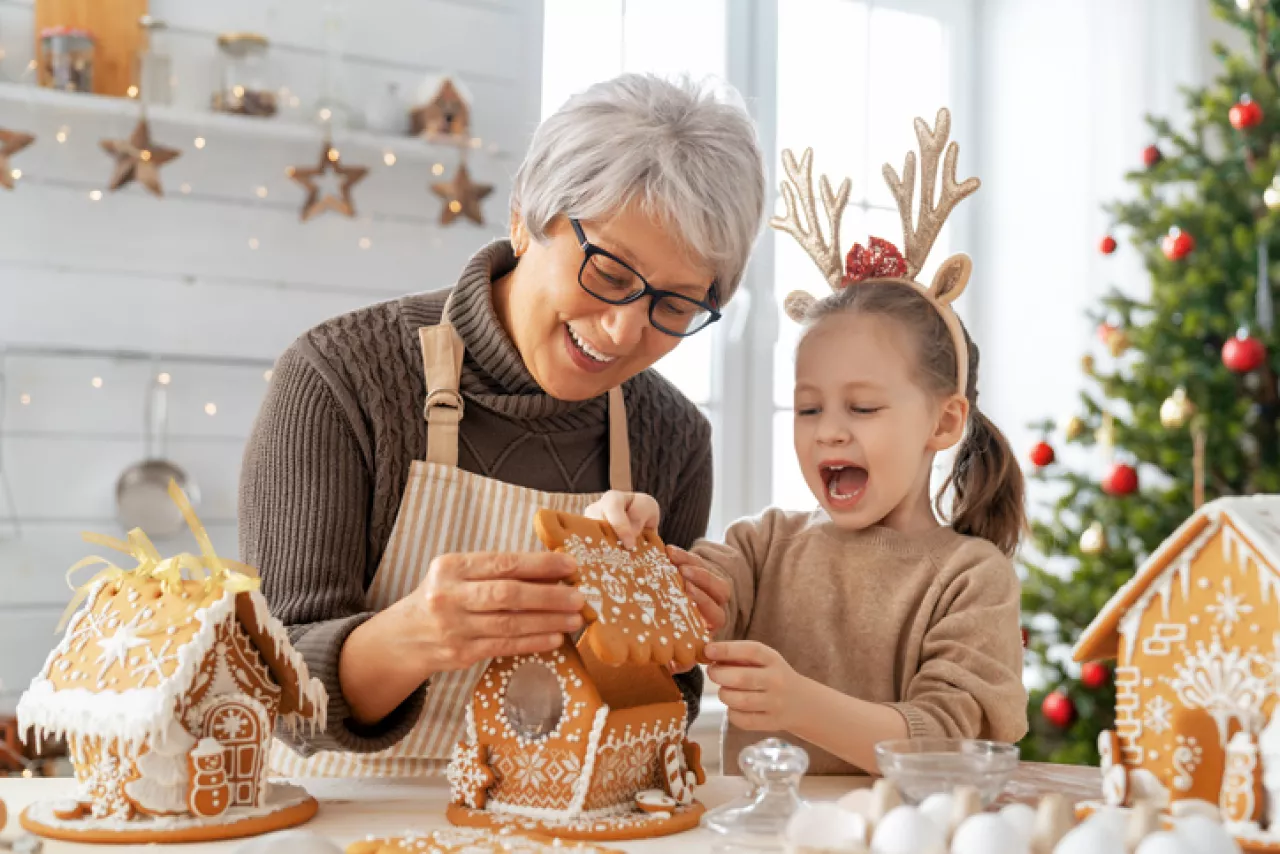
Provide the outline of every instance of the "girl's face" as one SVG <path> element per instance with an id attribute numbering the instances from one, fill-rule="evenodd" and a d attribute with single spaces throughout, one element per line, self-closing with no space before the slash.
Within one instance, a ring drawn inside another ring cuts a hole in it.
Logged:
<path id="1" fill-rule="evenodd" d="M 530 241 L 521 233 L 513 234 L 513 243 L 527 246 L 515 270 L 494 285 L 494 300 L 499 319 L 511 337 L 536 383 L 553 398 L 574 401 L 594 398 L 645 370 L 682 341 L 653 327 L 649 320 L 650 296 L 621 307 L 604 303 L 583 289 L 578 280 L 585 255 L 567 218 L 559 217 L 550 225 L 546 242 Z M 714 275 L 712 268 L 689 259 L 667 227 L 628 207 L 605 221 L 580 223 L 588 240 L 627 262 L 656 288 L 678 292 L 697 300 L 706 300 Z"/>
<path id="2" fill-rule="evenodd" d="M 941 401 L 918 385 L 915 346 L 908 329 L 895 320 L 882 316 L 839 312 L 823 319 L 803 337 L 796 359 L 794 445 L 807 485 L 838 527 L 858 530 L 880 523 L 905 532 L 937 525 L 929 500 L 929 480 L 934 454 L 957 443 L 962 436 L 968 407 L 957 395 Z"/>

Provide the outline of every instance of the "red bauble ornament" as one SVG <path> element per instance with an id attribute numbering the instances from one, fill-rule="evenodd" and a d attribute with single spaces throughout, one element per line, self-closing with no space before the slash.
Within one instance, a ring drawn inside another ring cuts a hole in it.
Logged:
<path id="1" fill-rule="evenodd" d="M 1229 121 L 1236 130 L 1245 130 L 1259 125 L 1263 119 L 1263 113 L 1261 107 L 1246 94 L 1229 110 Z"/>
<path id="2" fill-rule="evenodd" d="M 1131 494 L 1137 490 L 1139 485 L 1137 469 L 1125 463 L 1115 463 L 1102 482 L 1102 488 L 1107 494 L 1115 496 L 1125 496 Z"/>
<path id="3" fill-rule="evenodd" d="M 1046 695 L 1042 703 L 1041 710 L 1043 716 L 1051 724 L 1059 728 L 1065 729 L 1073 721 L 1076 711 L 1073 701 L 1065 694 L 1059 691 L 1055 691 Z"/>
<path id="4" fill-rule="evenodd" d="M 1195 246 L 1194 238 L 1188 233 L 1174 226 L 1162 240 L 1162 249 L 1165 256 L 1170 260 L 1176 261 L 1184 258 L 1194 250 Z"/>
<path id="5" fill-rule="evenodd" d="M 1266 361 L 1266 347 L 1260 339 L 1253 337 L 1245 330 L 1240 330 L 1237 335 L 1226 342 L 1222 349 L 1222 362 L 1230 370 L 1237 373 L 1247 373 L 1257 369 Z"/>
<path id="6" fill-rule="evenodd" d="M 1107 234 L 1100 243 L 1100 251 L 1104 254 L 1113 254 L 1118 247 L 1117 241 L 1111 236 Z"/>
<path id="7" fill-rule="evenodd" d="M 1034 445 L 1029 454 L 1031 462 L 1038 468 L 1042 468 L 1049 465 L 1055 461 L 1055 453 L 1053 448 L 1047 442 L 1041 441 Z"/>
<path id="8" fill-rule="evenodd" d="M 1022 646 L 1025 650 L 1028 646 L 1029 642 L 1029 630 L 1025 627 L 1021 627 L 1021 634 Z"/>
<path id="9" fill-rule="evenodd" d="M 1143 150 L 1142 157 L 1145 166 L 1149 168 L 1153 167 L 1163 160 L 1163 155 L 1158 146 L 1153 144 L 1148 146 Z"/>
<path id="10" fill-rule="evenodd" d="M 1099 662 L 1088 662 L 1082 665 L 1080 679 L 1081 683 L 1086 687 L 1090 689 L 1098 689 L 1102 687 L 1106 684 L 1109 677 L 1109 672 L 1107 667 L 1103 664 Z"/>

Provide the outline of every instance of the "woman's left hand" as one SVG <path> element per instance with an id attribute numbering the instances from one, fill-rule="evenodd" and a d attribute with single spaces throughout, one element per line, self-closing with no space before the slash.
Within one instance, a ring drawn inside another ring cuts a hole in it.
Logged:
<path id="1" fill-rule="evenodd" d="M 798 709 L 800 692 L 796 690 L 805 680 L 787 662 L 780 653 L 765 645 L 752 641 L 734 641 L 709 644 L 705 653 L 712 663 L 706 675 L 720 687 L 719 698 L 726 706 L 729 722 L 745 731 L 793 731 L 802 712 Z"/>

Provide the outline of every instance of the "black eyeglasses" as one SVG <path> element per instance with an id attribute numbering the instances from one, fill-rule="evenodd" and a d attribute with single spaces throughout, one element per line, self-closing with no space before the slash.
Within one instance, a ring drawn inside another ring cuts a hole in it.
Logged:
<path id="1" fill-rule="evenodd" d="M 588 241 L 578 219 L 569 218 L 584 255 L 578 278 L 580 286 L 593 297 L 612 305 L 628 305 L 648 295 L 652 298 L 649 307 L 649 322 L 661 332 L 677 337 L 689 337 L 721 318 L 714 281 L 709 290 L 709 302 L 702 302 L 681 294 L 652 287 L 643 276 L 620 259 Z"/>

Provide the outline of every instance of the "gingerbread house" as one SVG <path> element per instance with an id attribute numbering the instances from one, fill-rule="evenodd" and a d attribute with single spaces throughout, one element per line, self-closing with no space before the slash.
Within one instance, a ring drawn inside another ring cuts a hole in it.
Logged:
<path id="1" fill-rule="evenodd" d="M 1266 816 L 1268 802 L 1280 809 L 1280 718 L 1276 701 L 1280 691 L 1280 496 L 1225 497 L 1203 506 L 1170 536 L 1122 587 L 1080 637 L 1073 656 L 1079 661 L 1115 659 L 1116 729 L 1104 732 L 1099 743 L 1109 803 L 1154 802 L 1175 812 L 1200 811 L 1218 814 L 1248 850 L 1266 850 L 1267 842 L 1280 848 L 1280 822 Z"/>
<path id="2" fill-rule="evenodd" d="M 686 709 L 669 665 L 691 666 L 701 658 L 708 631 L 655 532 L 647 531 L 633 549 L 624 548 L 608 524 L 544 509 L 535 519 L 540 539 L 550 548 L 572 555 L 579 567 L 574 582 L 587 601 L 583 613 L 587 626 L 576 643 L 568 642 L 553 653 L 494 659 L 481 676 L 468 709 L 465 741 L 458 745 L 448 769 L 453 801 L 447 814 L 455 824 L 516 829 L 575 839 L 618 839 L 662 835 L 696 826 L 703 809 L 692 797 L 692 787 L 705 781 L 697 745 L 686 739 Z"/>
<path id="3" fill-rule="evenodd" d="M 449 136 L 464 137 L 470 136 L 470 98 L 461 83 L 449 76 L 433 75 L 425 80 L 418 90 L 417 105 L 409 112 L 412 134 L 427 137 Z"/>
<path id="4" fill-rule="evenodd" d="M 316 803 L 300 788 L 267 781 L 266 752 L 278 719 L 290 726 L 324 727 L 327 693 L 291 646 L 283 626 L 271 616 L 255 579 L 218 559 L 181 493 L 170 487 L 201 542 L 204 557 L 185 555 L 161 560 L 146 536 L 135 529 L 127 543 L 89 536 L 136 556 L 139 566 L 127 571 L 110 564 L 82 589 L 83 603 L 17 706 L 18 726 L 26 738 L 65 737 L 79 786 L 74 800 L 33 804 L 21 817 L 27 829 L 50 837 L 88 841 L 151 841 L 240 836 L 303 822 L 315 813 Z"/>

